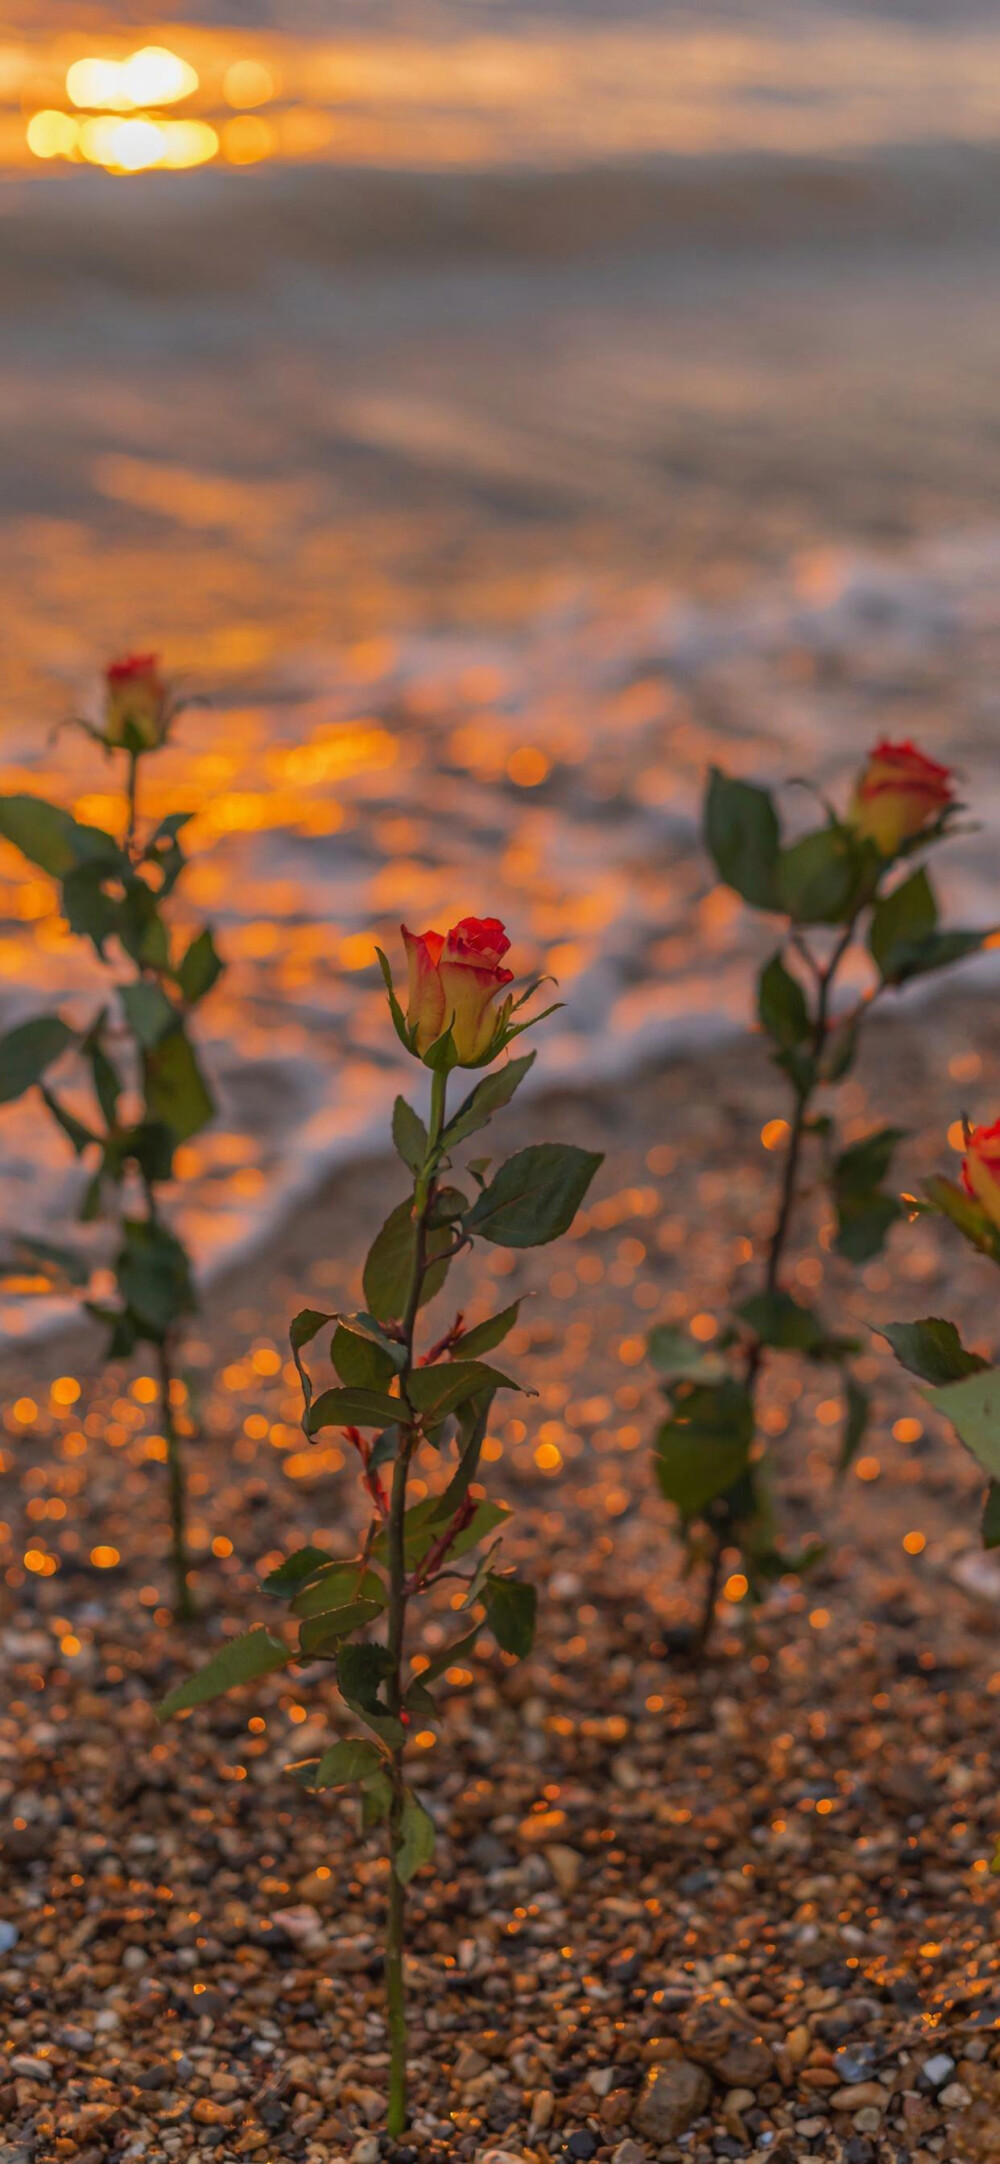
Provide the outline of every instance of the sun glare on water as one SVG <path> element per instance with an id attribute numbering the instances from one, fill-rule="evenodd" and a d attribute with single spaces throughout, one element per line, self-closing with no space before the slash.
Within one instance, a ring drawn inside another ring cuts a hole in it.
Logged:
<path id="1" fill-rule="evenodd" d="M 191 64 L 165 47 L 147 46 L 120 60 L 88 56 L 72 63 L 66 74 L 66 95 L 75 112 L 49 107 L 36 112 L 28 120 L 26 134 L 29 151 L 40 160 L 66 159 L 99 166 L 114 174 L 129 175 L 156 169 L 180 170 L 213 160 L 220 151 L 220 133 L 203 118 L 162 118 L 159 110 L 192 96 L 199 86 L 199 74 Z"/>
<path id="2" fill-rule="evenodd" d="M 151 46 L 138 51 L 123 61 L 87 57 L 70 66 L 66 79 L 67 94 L 74 107 L 130 113 L 147 107 L 173 104 L 193 94 L 199 84 L 199 74 L 190 64 L 166 48 Z"/>

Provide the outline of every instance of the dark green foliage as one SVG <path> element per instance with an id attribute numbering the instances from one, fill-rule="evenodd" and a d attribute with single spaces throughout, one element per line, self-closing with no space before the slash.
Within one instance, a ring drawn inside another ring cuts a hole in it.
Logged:
<path id="1" fill-rule="evenodd" d="M 551 1242 L 569 1229 L 603 1157 L 572 1145 L 544 1144 L 521 1150 L 505 1163 L 473 1204 L 464 1221 L 466 1231 L 505 1247 L 524 1248 Z"/>
<path id="2" fill-rule="evenodd" d="M 42 1015 L 17 1026 L 0 1039 L 0 1103 L 11 1102 L 37 1083 L 74 1040 L 74 1032 L 56 1015 Z"/>
<path id="3" fill-rule="evenodd" d="M 918 1321 L 892 1323 L 880 1326 L 881 1334 L 887 1338 L 900 1364 L 926 1382 L 938 1386 L 962 1380 L 966 1376 L 987 1368 L 988 1362 L 965 1348 L 954 1324 L 942 1318 L 930 1317 Z"/>
<path id="4" fill-rule="evenodd" d="M 754 907 L 769 910 L 779 908 L 777 871 L 780 846 L 779 824 L 773 800 L 767 791 L 712 769 L 706 799 L 704 825 L 705 842 L 721 878 Z"/>

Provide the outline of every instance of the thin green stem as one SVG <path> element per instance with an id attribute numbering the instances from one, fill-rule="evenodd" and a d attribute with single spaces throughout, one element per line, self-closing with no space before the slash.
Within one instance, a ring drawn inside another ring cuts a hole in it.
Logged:
<path id="1" fill-rule="evenodd" d="M 392 1750 L 390 1774 L 392 1795 L 389 1818 L 389 1884 L 384 1962 L 390 2055 L 387 2131 L 393 2140 L 403 2134 L 408 2122 L 408 2046 L 403 1957 L 405 1938 L 406 1890 L 396 1871 L 395 1860 L 400 1843 L 405 1791 L 402 1744 Z M 388 1535 L 389 1558 L 388 1649 L 392 1664 L 387 1681 L 387 1703 L 398 1717 L 403 1707 L 405 1634 L 408 1595 L 405 1550 L 406 1498 L 410 1463 L 418 1438 L 418 1426 L 413 1419 L 401 1429 L 399 1453 L 394 1466 L 390 1503 Z M 447 1076 L 435 1071 L 432 1081 L 432 1098 L 426 1159 L 414 1183 L 414 1247 L 412 1276 L 400 1332 L 405 1355 L 400 1375 L 401 1396 L 409 1411 L 408 1387 L 415 1363 L 414 1341 L 427 1267 L 427 1232 L 434 1199 L 445 1117 Z"/>
<path id="2" fill-rule="evenodd" d="M 126 855 L 131 858 L 135 842 L 138 820 L 138 800 L 139 756 L 130 749 L 127 753 L 127 773 L 126 786 L 127 820 L 124 846 Z"/>
<path id="3" fill-rule="evenodd" d="M 171 1552 L 175 1586 L 175 1608 L 179 1622 L 188 1623 L 193 1619 L 195 1610 L 189 1582 L 190 1560 L 187 1538 L 186 1478 L 180 1437 L 178 1433 L 172 1400 L 172 1348 L 169 1338 L 165 1338 L 158 1348 L 159 1392 L 159 1409 L 167 1451 L 171 1530 Z"/>
<path id="4" fill-rule="evenodd" d="M 810 1078 L 804 1086 L 797 1087 L 774 1224 L 767 1247 L 763 1291 L 772 1298 L 779 1288 L 783 1261 L 794 1216 L 802 1151 L 814 1100 L 821 1081 L 821 1067 L 830 1032 L 830 1003 L 835 977 L 853 939 L 856 917 L 851 917 L 826 963 L 820 966 L 797 931 L 792 937 L 792 944 L 811 969 L 817 987 L 816 1007 L 809 1044 Z M 723 1554 L 731 1515 L 725 1498 L 721 1498 L 714 1521 L 710 1519 L 712 1543 L 702 1608 L 695 1631 L 693 1650 L 696 1660 L 705 1656 L 713 1628 Z M 756 1391 L 765 1350 L 764 1340 L 755 1336 L 747 1350 L 745 1384 L 755 1406 Z"/>

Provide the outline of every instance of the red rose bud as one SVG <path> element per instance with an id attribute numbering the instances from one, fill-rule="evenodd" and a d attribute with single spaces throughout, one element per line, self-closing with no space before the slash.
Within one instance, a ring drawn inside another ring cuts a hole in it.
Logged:
<path id="1" fill-rule="evenodd" d="M 931 760 L 908 740 L 896 745 L 884 739 L 876 745 L 857 780 L 848 818 L 856 834 L 873 840 L 883 857 L 893 857 L 905 843 L 933 824 L 954 800 L 950 769 Z"/>
<path id="2" fill-rule="evenodd" d="M 170 714 L 168 687 L 159 672 L 158 656 L 154 654 L 130 654 L 112 661 L 105 671 L 105 741 L 111 746 L 137 752 L 156 748 L 165 740 Z"/>
<path id="3" fill-rule="evenodd" d="M 401 926 L 409 967 L 408 1027 L 414 1034 L 414 1049 L 422 1057 L 450 1025 L 458 1064 L 469 1067 L 481 1063 L 487 1055 L 505 1011 L 494 1006 L 497 995 L 513 980 L 513 973 L 501 965 L 510 945 L 500 920 L 467 917 L 444 936 L 433 931 L 418 936 Z"/>
<path id="4" fill-rule="evenodd" d="M 962 1183 L 967 1193 L 977 1201 L 995 1226 L 1000 1230 L 1000 1119 L 989 1127 L 974 1127 L 968 1137 L 966 1153 L 962 1165 Z"/>

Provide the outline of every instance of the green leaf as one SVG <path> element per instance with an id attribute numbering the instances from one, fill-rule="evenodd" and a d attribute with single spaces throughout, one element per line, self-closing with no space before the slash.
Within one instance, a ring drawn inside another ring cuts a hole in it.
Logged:
<path id="1" fill-rule="evenodd" d="M 118 1106 L 123 1086 L 121 1078 L 105 1047 L 104 1036 L 107 1020 L 107 1010 L 101 1010 L 81 1043 L 81 1051 L 90 1065 L 94 1088 L 103 1117 L 109 1130 L 116 1125 Z"/>
<path id="2" fill-rule="evenodd" d="M 522 1660 L 530 1654 L 534 1640 L 537 1606 L 537 1593 L 533 1586 L 513 1576 L 491 1574 L 486 1579 L 483 1593 L 488 1625 L 502 1650 Z"/>
<path id="3" fill-rule="evenodd" d="M 363 1780 L 381 1772 L 385 1763 L 383 1754 L 373 1742 L 363 1738 L 352 1738 L 340 1741 L 329 1748 L 315 1764 L 311 1773 L 304 1782 L 311 1792 L 317 1792 Z"/>
<path id="4" fill-rule="evenodd" d="M 302 1658 L 308 1659 L 377 1619 L 384 1605 L 384 1599 L 374 1600 L 360 1599 L 309 1617 L 301 1623 L 299 1645 Z"/>
<path id="5" fill-rule="evenodd" d="M 509 1103 L 535 1060 L 537 1054 L 533 1053 L 510 1060 L 505 1066 L 486 1075 L 467 1096 L 445 1128 L 443 1138 L 444 1147 L 450 1149 L 487 1125 L 494 1113 Z"/>
<path id="6" fill-rule="evenodd" d="M 710 1502 L 730 1489 L 746 1470 L 754 1434 L 754 1416 L 751 1398 L 743 1385 L 730 1380 L 714 1385 L 693 1386 L 658 1432 L 654 1454 L 655 1469 L 662 1494 L 688 1519 L 700 1513 Z"/>
<path id="7" fill-rule="evenodd" d="M 478 1398 L 487 1390 L 491 1396 L 499 1387 L 518 1388 L 510 1379 L 484 1363 L 467 1360 L 454 1360 L 415 1370 L 407 1385 L 407 1394 L 413 1408 L 435 1420 L 441 1419 L 469 1399 Z"/>
<path id="8" fill-rule="evenodd" d="M 926 1182 L 924 1191 L 932 1208 L 940 1214 L 946 1216 L 975 1248 L 1000 1262 L 1000 1229 L 995 1226 L 979 1203 L 965 1193 L 964 1189 L 938 1174 Z"/>
<path id="9" fill-rule="evenodd" d="M 427 1509 L 428 1522 L 433 1525 L 447 1523 L 455 1514 L 465 1497 L 478 1469 L 482 1445 L 486 1435 L 493 1399 L 491 1394 L 485 1399 L 475 1399 L 462 1407 L 457 1419 L 459 1462 L 448 1486 L 439 1497 L 430 1500 Z"/>
<path id="10" fill-rule="evenodd" d="M 887 1339 L 897 1359 L 904 1368 L 934 1386 L 943 1386 L 988 1368 L 988 1362 L 965 1348 L 954 1324 L 943 1318 L 929 1317 L 919 1320 L 878 1325 L 879 1334 Z"/>
<path id="11" fill-rule="evenodd" d="M 181 1242 L 161 1222 L 126 1218 L 123 1224 L 123 1244 L 115 1263 L 119 1286 L 132 1316 L 153 1342 L 161 1342 L 171 1326 L 187 1313 L 195 1312 L 196 1304 L 189 1259 Z"/>
<path id="12" fill-rule="evenodd" d="M 504 1247 L 523 1248 L 546 1244 L 568 1231 L 604 1156 L 566 1144 L 541 1144 L 522 1149 L 504 1164 L 473 1204 L 464 1221 L 466 1230 Z"/>
<path id="13" fill-rule="evenodd" d="M 781 853 L 777 880 L 780 905 L 795 923 L 845 924 L 859 903 L 867 874 L 867 862 L 849 831 L 833 823 L 803 838 Z"/>
<path id="14" fill-rule="evenodd" d="M 776 953 L 761 971 L 758 984 L 758 1016 L 763 1029 L 782 1050 L 797 1047 L 811 1035 L 811 1025 L 807 1001 L 802 985 L 787 969 L 780 953 Z"/>
<path id="15" fill-rule="evenodd" d="M 337 1426 L 382 1427 L 399 1419 L 401 1408 L 400 1401 L 389 1397 L 384 1393 L 368 1388 L 344 1387 L 326 1390 L 313 1402 L 305 1418 L 304 1425 L 308 1435 L 313 1436 L 323 1428 Z"/>
<path id="16" fill-rule="evenodd" d="M 980 930 L 953 930 L 933 933 L 913 949 L 905 968 L 898 966 L 894 981 L 901 982 L 917 976 L 931 973 L 950 966 L 979 952 L 995 927 L 986 927 Z"/>
<path id="17" fill-rule="evenodd" d="M 289 1330 L 290 1345 L 303 1392 L 304 1406 L 303 1426 L 305 1427 L 313 1399 L 313 1387 L 312 1380 L 301 1357 L 303 1349 L 314 1340 L 324 1325 L 340 1320 L 336 1313 L 306 1309 L 299 1312 L 292 1320 Z"/>
<path id="18" fill-rule="evenodd" d="M 211 931 L 206 927 L 194 938 L 184 954 L 176 974 L 178 984 L 185 1002 L 190 1006 L 196 1004 L 211 990 L 221 974 L 225 965 L 217 953 Z"/>
<path id="19" fill-rule="evenodd" d="M 477 1624 L 460 1639 L 435 1654 L 417 1680 L 426 1687 L 445 1674 L 449 1668 L 459 1665 L 472 1653 L 482 1625 Z"/>
<path id="20" fill-rule="evenodd" d="M 404 1164 L 415 1174 L 421 1171 L 426 1160 L 429 1144 L 428 1134 L 423 1120 L 401 1095 L 396 1097 L 392 1120 L 392 1132 L 394 1145 Z"/>
<path id="21" fill-rule="evenodd" d="M 1000 1478 L 1000 1369 L 984 1368 L 948 1385 L 925 1390 L 924 1394 L 931 1405 L 953 1424 L 962 1440 L 992 1478 Z"/>
<path id="22" fill-rule="evenodd" d="M 846 1386 L 846 1408 L 837 1469 L 839 1477 L 845 1475 L 853 1462 L 868 1426 L 870 1415 L 870 1400 L 868 1395 L 853 1378 L 848 1378 Z"/>
<path id="23" fill-rule="evenodd" d="M 171 1130 L 160 1121 L 146 1121 L 124 1132 L 120 1139 L 119 1147 L 123 1156 L 132 1158 L 153 1185 L 172 1177 L 175 1139 Z"/>
<path id="24" fill-rule="evenodd" d="M 347 1563 L 325 1564 L 307 1583 L 294 1593 L 291 1611 L 300 1618 L 331 1612 L 355 1601 L 374 1602 L 376 1609 L 383 1608 L 386 1598 L 382 1582 L 377 1573 L 370 1569 L 362 1569 L 357 1558 Z"/>
<path id="25" fill-rule="evenodd" d="M 0 1103 L 11 1102 L 39 1081 L 50 1065 L 54 1063 L 74 1040 L 74 1031 L 57 1015 L 41 1015 L 17 1026 L 0 1039 Z"/>
<path id="26" fill-rule="evenodd" d="M 422 1560 L 436 1539 L 443 1521 L 437 1514 L 438 1499 L 430 1498 L 407 1513 L 405 1532 L 406 1563 L 411 1567 Z M 499 1526 L 507 1523 L 512 1515 L 507 1505 L 485 1500 L 477 1503 L 472 1519 L 450 1543 L 447 1552 L 449 1562 L 459 1559 Z M 376 1538 L 373 1551 L 379 1558 L 387 1553 L 386 1533 L 382 1530 Z"/>
<path id="27" fill-rule="evenodd" d="M 76 1119 L 74 1112 L 69 1112 L 45 1082 L 41 1082 L 41 1092 L 54 1120 L 74 1146 L 74 1152 L 79 1159 L 89 1143 L 100 1143 L 100 1134 L 94 1134 L 90 1127 L 85 1127 L 81 1119 Z"/>
<path id="28" fill-rule="evenodd" d="M 338 1375 L 344 1384 L 386 1392 L 396 1370 L 392 1356 L 367 1335 L 356 1333 L 341 1322 L 334 1334 L 331 1347 L 331 1356 Z M 393 1417 L 398 1418 L 398 1408 Z"/>
<path id="29" fill-rule="evenodd" d="M 145 1053 L 144 1064 L 146 1105 L 149 1115 L 170 1127 L 178 1142 L 186 1141 L 201 1130 L 214 1115 L 214 1104 L 193 1048 L 182 1028 L 175 1028 Z"/>
<path id="30" fill-rule="evenodd" d="M 762 1344 L 775 1349 L 800 1351 L 814 1356 L 826 1342 L 826 1333 L 820 1320 L 814 1312 L 802 1306 L 787 1291 L 757 1294 L 741 1305 L 736 1312 Z"/>
<path id="31" fill-rule="evenodd" d="M 398 1320 L 405 1311 L 413 1274 L 415 1232 L 412 1200 L 407 1198 L 391 1212 L 375 1239 L 365 1264 L 363 1281 L 366 1304 L 378 1322 Z M 425 1275 L 421 1306 L 426 1305 L 443 1286 L 448 1270 L 453 1239 L 447 1223 L 430 1228 L 425 1245 L 431 1265 Z M 440 1191 L 446 1202 L 451 1190 Z"/>
<path id="32" fill-rule="evenodd" d="M 119 995 L 129 1028 L 145 1051 L 155 1048 L 167 1034 L 178 1027 L 177 1010 L 159 984 L 152 980 L 144 979 L 121 987 Z"/>
<path id="33" fill-rule="evenodd" d="M 836 1159 L 833 1170 L 833 1183 L 837 1192 L 866 1195 L 884 1179 L 889 1170 L 896 1145 L 905 1137 L 906 1130 L 888 1126 L 877 1130 L 845 1149 Z"/>
<path id="34" fill-rule="evenodd" d="M 981 1524 L 981 1534 L 984 1547 L 989 1550 L 1000 1547 L 1000 1482 L 992 1480 L 989 1485 L 984 1502 Z"/>
<path id="35" fill-rule="evenodd" d="M 291 1599 L 321 1571 L 334 1562 L 326 1552 L 309 1544 L 286 1558 L 262 1580 L 262 1590 L 275 1598 Z"/>
<path id="36" fill-rule="evenodd" d="M 109 937 L 122 929 L 123 903 L 119 898 L 108 893 L 105 886 L 115 869 L 97 861 L 78 866 L 66 874 L 62 883 L 61 898 L 63 913 L 71 931 L 91 940 L 97 953 L 104 959 L 105 945 Z"/>
<path id="37" fill-rule="evenodd" d="M 393 1864 L 396 1876 L 404 1886 L 408 1884 L 420 1868 L 431 1861 L 435 1846 L 435 1829 L 433 1819 L 409 1788 L 404 1794 L 399 1833 L 399 1840 L 393 1855 Z"/>
<path id="38" fill-rule="evenodd" d="M 386 1771 L 378 1770 L 362 1782 L 362 1827 L 365 1832 L 371 1831 L 374 1827 L 387 1821 L 391 1814 L 394 1797 L 392 1784 Z"/>
<path id="39" fill-rule="evenodd" d="M 391 1713 L 381 1696 L 382 1685 L 393 1672 L 393 1660 L 386 1647 L 362 1641 L 358 1643 L 341 1642 L 337 1657 L 338 1682 L 345 1701 L 392 1750 L 399 1747 L 405 1739 L 405 1730 L 401 1721 Z"/>
<path id="40" fill-rule="evenodd" d="M 228 1643 L 196 1674 L 170 1692 L 157 1708 L 157 1718 L 161 1723 L 180 1711 L 209 1702 L 237 1686 L 289 1665 L 295 1656 L 285 1645 L 263 1629 L 258 1628 Z"/>
<path id="41" fill-rule="evenodd" d="M 413 1051 L 413 1045 L 405 1017 L 394 989 L 392 974 L 388 959 L 382 949 L 376 946 L 375 951 L 387 992 L 391 1015 L 398 1038 L 408 1051 Z"/>
<path id="42" fill-rule="evenodd" d="M 880 895 L 873 908 L 868 941 L 870 951 L 884 982 L 898 981 L 907 974 L 914 953 L 926 937 L 935 930 L 938 920 L 937 904 L 926 872 L 921 868 L 887 894 Z"/>
<path id="43" fill-rule="evenodd" d="M 483 1354 L 492 1350 L 503 1341 L 517 1322 L 521 1302 L 519 1298 L 499 1313 L 464 1332 L 458 1342 L 460 1357 L 478 1359 Z"/>
<path id="44" fill-rule="evenodd" d="M 859 1265 L 879 1255 L 892 1225 L 905 1214 L 901 1201 L 893 1196 L 873 1192 L 856 1196 L 848 1195 L 841 1198 L 838 1207 L 838 1226 L 834 1245 L 837 1253 Z"/>
<path id="45" fill-rule="evenodd" d="M 704 840 L 722 879 L 754 907 L 773 911 L 778 905 L 776 878 L 780 841 L 778 818 L 772 799 L 768 791 L 711 769 L 704 814 Z"/>
<path id="46" fill-rule="evenodd" d="M 112 867 L 122 864 L 121 850 L 113 837 L 98 828 L 78 823 L 68 812 L 29 794 L 0 796 L 0 834 L 13 843 L 28 860 L 57 879 L 62 879 L 77 866 L 89 861 L 102 861 Z"/>
<path id="47" fill-rule="evenodd" d="M 725 1363 L 719 1354 L 693 1340 L 685 1330 L 671 1325 L 655 1325 L 647 1339 L 647 1354 L 653 1366 L 671 1379 L 685 1379 L 701 1381 L 715 1381 L 725 1373 Z"/>

